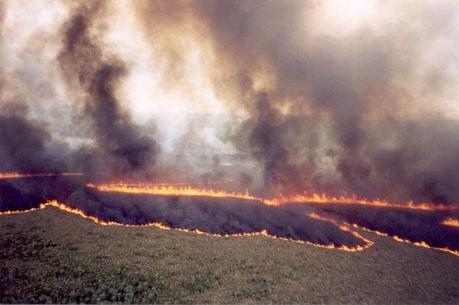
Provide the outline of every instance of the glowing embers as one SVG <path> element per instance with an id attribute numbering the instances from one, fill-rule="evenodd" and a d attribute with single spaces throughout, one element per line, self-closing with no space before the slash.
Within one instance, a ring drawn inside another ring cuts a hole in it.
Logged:
<path id="1" fill-rule="evenodd" d="M 117 221 L 105 220 L 90 214 L 84 211 L 53 200 L 40 204 L 39 208 L 36 208 L 24 211 L 6 211 L 1 213 L 0 215 L 8 215 L 31 212 L 44 209 L 48 207 L 54 207 L 66 212 L 77 215 L 100 225 L 107 226 L 141 227 L 154 227 L 165 230 L 174 230 L 207 236 L 222 237 L 241 237 L 260 236 L 314 246 L 327 249 L 334 249 L 351 252 L 360 251 L 370 247 L 373 243 L 354 232 L 349 231 L 346 229 L 344 234 L 351 233 L 352 237 L 356 239 L 356 242 L 351 243 L 354 245 L 336 244 L 333 242 L 324 243 L 322 244 L 287 236 L 277 236 L 271 233 L 270 234 L 270 229 L 263 229 L 259 231 L 252 232 L 230 233 L 232 234 L 222 233 L 214 233 L 208 232 L 195 228 L 191 229 L 167 225 L 161 222 L 152 222 L 141 224 L 125 224 Z M 321 219 L 319 219 L 322 226 L 328 226 L 328 230 L 335 225 L 329 226 Z M 308 221 L 306 216 L 304 220 Z"/>
<path id="2" fill-rule="evenodd" d="M 0 173 L 0 179 L 16 179 L 25 178 L 46 177 L 67 176 L 82 176 L 85 174 L 83 173 L 33 173 L 28 173 L 8 172 L 3 172 L 5 173 Z"/>
<path id="3" fill-rule="evenodd" d="M 448 218 L 446 219 L 441 223 L 444 225 L 455 227 L 459 228 L 459 219 Z"/>

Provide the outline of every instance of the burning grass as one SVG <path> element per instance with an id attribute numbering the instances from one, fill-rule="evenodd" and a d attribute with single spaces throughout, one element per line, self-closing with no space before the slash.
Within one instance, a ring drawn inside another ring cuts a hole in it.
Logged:
<path id="1" fill-rule="evenodd" d="M 222 190 L 218 190 L 199 188 L 188 186 L 182 186 L 158 184 L 126 184 L 122 183 L 116 184 L 100 184 L 100 185 L 89 183 L 87 187 L 96 189 L 97 191 L 105 192 L 135 194 L 160 195 L 173 196 L 195 196 L 200 197 L 223 198 L 231 198 L 245 200 L 254 200 L 269 204 L 275 204 L 275 202 L 266 201 L 258 197 L 252 196 L 248 192 L 244 193 L 229 192 Z"/>
<path id="2" fill-rule="evenodd" d="M 438 213 L 457 210 L 457 206 L 414 205 L 410 203 L 403 205 L 391 204 L 384 201 L 371 201 L 348 197 L 334 197 L 323 195 L 302 195 L 269 199 L 254 196 L 247 193 L 238 193 L 212 189 L 178 185 L 158 184 L 128 184 L 124 183 L 106 184 L 97 184 L 89 183 L 85 187 L 94 193 L 88 197 L 85 196 L 78 200 L 73 199 L 70 205 L 53 200 L 43 203 L 36 209 L 2 211 L 0 215 L 8 215 L 33 212 L 51 206 L 90 220 L 100 225 L 135 227 L 140 226 L 148 226 L 168 230 L 172 229 L 195 234 L 222 237 L 232 236 L 236 237 L 261 236 L 310 245 L 328 249 L 335 249 L 352 252 L 364 250 L 374 245 L 372 241 L 361 236 L 353 227 L 357 226 L 381 235 L 389 236 L 396 240 L 422 247 L 443 251 L 459 256 L 457 245 L 450 247 L 450 241 L 437 241 L 431 238 L 414 237 L 392 230 L 386 231 L 384 227 L 369 224 L 363 219 L 349 219 L 344 222 L 332 216 L 324 217 L 321 213 L 309 212 L 301 216 L 297 213 L 291 213 L 296 209 L 293 205 L 306 202 L 311 205 L 344 207 L 363 206 L 370 208 L 398 209 Z M 198 202 L 191 201 L 191 211 L 199 210 L 207 212 L 196 215 L 190 214 L 190 207 L 177 198 L 199 198 Z M 457 226 L 457 220 L 451 218 L 440 223 L 451 226 Z M 99 194 L 116 194 L 121 196 L 138 195 L 133 197 L 115 197 L 103 198 Z M 32 174 L 3 175 L 6 177 L 31 177 Z M 147 208 L 136 211 L 129 211 L 129 205 L 136 209 L 146 203 Z M 130 215 L 131 213 L 137 220 L 127 217 L 121 218 L 116 215 Z M 215 219 L 221 219 L 221 223 L 209 224 L 205 221 L 214 222 Z M 185 218 L 179 219 L 175 215 L 178 210 Z M 77 173 L 60 173 L 67 176 L 80 175 Z M 36 174 L 40 177 L 47 177 L 55 174 Z M 317 221 L 306 226 L 302 224 L 311 220 Z M 235 199 L 238 203 L 224 202 L 229 199 Z M 318 224 L 321 222 L 332 224 L 327 227 Z M 171 198 L 164 201 L 160 197 Z M 145 217 L 137 218 L 139 213 Z M 157 208 L 152 211 L 148 206 Z M 193 219 L 202 219 L 193 223 Z M 94 201 L 88 205 L 87 200 Z M 458 239 L 452 235 L 451 240 Z M 119 198 L 125 198 L 128 203 Z M 398 225 L 396 220 L 392 225 Z"/>
<path id="3" fill-rule="evenodd" d="M 32 212 L 44 209 L 48 207 L 53 207 L 69 213 L 77 215 L 85 219 L 87 219 L 99 225 L 106 226 L 142 227 L 155 227 L 164 230 L 176 230 L 182 232 L 215 237 L 249 237 L 260 236 L 303 244 L 326 249 L 334 249 L 351 252 L 362 251 L 372 246 L 373 242 L 363 237 L 357 233 L 351 231 L 345 226 L 340 227 L 341 230 L 348 233 L 361 243 L 354 246 L 349 246 L 344 244 L 340 245 L 336 245 L 332 243 L 322 244 L 311 242 L 307 240 L 296 239 L 287 237 L 283 237 L 269 234 L 267 230 L 262 230 L 258 232 L 247 232 L 228 234 L 219 234 L 207 232 L 197 229 L 191 229 L 176 227 L 171 227 L 159 222 L 154 222 L 142 224 L 125 224 L 120 222 L 103 220 L 103 219 L 90 215 L 82 210 L 77 209 L 54 200 L 41 204 L 39 208 L 35 208 L 30 210 L 20 211 L 10 211 L 0 212 L 0 215 L 12 215 Z"/>
<path id="4" fill-rule="evenodd" d="M 210 189 L 202 189 L 189 187 L 163 186 L 144 184 L 127 184 L 119 183 L 117 184 L 103 184 L 99 185 L 91 184 L 87 185 L 88 187 L 102 192 L 126 194 L 143 194 L 159 196 L 192 196 L 216 198 L 234 198 L 242 200 L 254 200 L 269 206 L 274 205 L 279 206 L 298 203 L 319 204 L 324 206 L 333 205 L 347 207 L 365 206 L 363 210 L 370 209 L 386 209 L 392 213 L 397 209 L 401 209 L 400 213 L 404 215 L 405 211 L 439 213 L 449 211 L 456 211 L 457 207 L 453 205 L 447 206 L 443 205 L 421 204 L 415 205 L 411 203 L 400 205 L 378 200 L 374 201 L 363 200 L 351 197 L 334 197 L 323 195 L 311 195 L 313 196 L 302 195 L 290 197 L 281 197 L 273 199 L 266 199 L 246 194 L 231 193 L 223 191 L 217 191 Z M 339 227 L 342 231 L 347 232 L 356 238 L 365 242 L 362 246 L 355 247 L 351 249 L 344 248 L 344 250 L 362 250 L 371 246 L 373 242 L 365 239 L 352 229 L 353 226 L 358 226 L 378 234 L 391 237 L 399 242 L 410 243 L 417 246 L 446 252 L 454 255 L 459 256 L 459 250 L 457 244 L 458 240 L 458 236 L 452 236 L 450 240 L 437 240 L 431 236 L 423 240 L 422 236 L 418 237 L 414 237 L 409 234 L 404 234 L 408 237 L 401 237 L 404 233 L 388 228 L 392 226 L 398 226 L 397 220 L 392 224 L 385 225 L 387 228 L 382 228 L 376 229 L 371 225 L 365 224 L 365 221 L 357 223 L 350 219 L 348 223 L 339 222 L 333 218 L 325 218 L 316 213 L 309 213 L 309 217 L 331 223 Z M 455 244 L 451 246 L 451 240 L 456 240 Z M 437 227 L 437 222 L 429 224 Z M 443 231 L 438 233 L 443 236 Z M 455 221 L 449 221 L 450 225 Z"/>
<path id="5" fill-rule="evenodd" d="M 459 219 L 448 218 L 446 219 L 441 223 L 444 225 L 455 227 L 459 228 Z"/>
<path id="6" fill-rule="evenodd" d="M 215 237 L 251 237 L 262 236 L 275 239 L 287 241 L 328 249 L 334 249 L 351 252 L 361 251 L 373 246 L 374 242 L 364 237 L 355 230 L 355 228 L 375 233 L 381 236 L 390 237 L 399 242 L 408 243 L 417 246 L 445 252 L 459 256 L 459 251 L 445 247 L 434 246 L 424 241 L 415 241 L 401 237 L 399 235 L 387 233 L 364 225 L 353 222 L 348 223 L 341 221 L 329 216 L 325 216 L 312 212 L 307 215 L 309 218 L 333 224 L 343 232 L 348 233 L 361 243 L 351 246 L 345 244 L 337 245 L 333 243 L 324 244 L 312 242 L 295 238 L 279 236 L 274 235 L 265 229 L 258 232 L 250 232 L 234 233 L 228 234 L 207 232 L 199 229 L 193 229 L 182 227 L 175 227 L 159 222 L 153 222 L 141 224 L 126 224 L 118 221 L 106 220 L 90 215 L 86 212 L 69 206 L 54 200 L 41 204 L 39 208 L 22 211 L 8 211 L 0 213 L 0 215 L 12 215 L 32 212 L 51 207 L 57 208 L 63 211 L 80 216 L 102 226 L 144 227 L 154 227 L 164 230 L 174 230 L 182 232 Z"/>
<path id="7" fill-rule="evenodd" d="M 223 190 L 219 190 L 200 188 L 189 186 L 183 186 L 159 184 L 138 184 L 120 183 L 98 184 L 88 183 L 87 187 L 96 189 L 103 192 L 125 193 L 132 194 L 164 195 L 177 196 L 194 196 L 220 198 L 234 198 L 244 200 L 254 200 L 259 201 L 267 205 L 280 205 L 288 203 L 301 203 L 355 205 L 355 204 L 371 206 L 433 211 L 450 211 L 459 210 L 459 207 L 454 205 L 447 205 L 409 202 L 401 204 L 378 199 L 372 200 L 364 199 L 353 196 L 348 197 L 342 196 L 338 197 L 325 194 L 301 194 L 286 196 L 281 195 L 272 199 L 254 196 L 248 193 L 227 192 Z"/>
<path id="8" fill-rule="evenodd" d="M 5 172 L 1 173 L 0 171 L 0 179 L 19 179 L 30 178 L 51 177 L 56 177 L 61 176 L 65 177 L 72 176 L 84 176 L 84 173 L 76 173 L 78 172 L 72 173 L 67 172 L 61 173 L 27 173 L 9 172 Z"/>

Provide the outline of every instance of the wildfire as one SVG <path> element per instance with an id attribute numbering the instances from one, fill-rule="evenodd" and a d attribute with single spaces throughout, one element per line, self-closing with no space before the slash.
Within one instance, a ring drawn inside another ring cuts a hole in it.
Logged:
<path id="1" fill-rule="evenodd" d="M 233 182 L 233 180 L 231 179 L 222 179 L 220 180 L 215 180 L 203 182 L 167 182 L 151 183 L 145 184 L 144 182 L 144 185 L 150 185 L 166 187 L 172 186 L 177 187 L 189 187 L 198 186 L 205 187 L 211 185 L 223 185 L 228 184 Z"/>
<path id="2" fill-rule="evenodd" d="M 290 196 L 281 196 L 269 199 L 255 196 L 248 193 L 241 193 L 229 192 L 222 190 L 218 190 L 199 188 L 189 186 L 183 187 L 179 187 L 175 185 L 141 184 L 112 183 L 110 184 L 93 184 L 91 183 L 86 186 L 104 192 L 108 192 L 155 195 L 178 196 L 195 196 L 225 198 L 232 198 L 244 200 L 255 200 L 263 203 L 267 205 L 279 205 L 287 203 L 301 203 L 324 204 L 355 204 L 379 207 L 384 207 L 434 211 L 459 210 L 459 207 L 452 205 L 435 205 L 427 203 L 416 204 L 412 201 L 405 204 L 392 203 L 388 201 L 380 200 L 372 200 L 362 199 L 355 196 L 345 197 L 344 196 L 336 197 L 325 194 L 302 194 Z"/>
<path id="3" fill-rule="evenodd" d="M 3 215 L 10 215 L 23 214 L 32 212 L 43 209 L 44 207 L 42 204 L 38 207 L 40 208 L 33 208 L 26 210 L 20 210 L 4 211 L 0 211 L 0 216 Z"/>
<path id="4" fill-rule="evenodd" d="M 442 205 L 436 204 L 407 202 L 406 204 L 395 203 L 380 199 L 370 200 L 359 198 L 355 196 L 341 196 L 337 197 L 326 194 L 322 194 L 314 193 L 310 194 L 306 193 L 288 196 L 281 195 L 274 198 L 263 198 L 252 195 L 247 191 L 244 193 L 232 192 L 188 185 L 184 183 L 166 183 L 146 184 L 140 183 L 134 184 L 120 183 L 98 184 L 88 183 L 87 187 L 96 189 L 103 192 L 109 192 L 139 194 L 175 196 L 194 196 L 224 198 L 231 198 L 245 200 L 253 200 L 261 202 L 267 205 L 279 205 L 287 203 L 298 203 L 327 204 L 355 204 L 382 207 L 413 209 L 419 210 L 434 211 L 459 210 L 459 207 L 454 205 Z M 0 179 L 11 179 L 41 177 L 68 176 L 82 176 L 85 174 L 80 172 L 56 173 L 26 173 L 10 172 L 8 173 L 0 173 Z M 218 183 L 209 183 L 213 185 Z M 445 223 L 451 225 L 451 223 Z"/>
<path id="5" fill-rule="evenodd" d="M 435 247 L 428 245 L 425 241 L 418 242 L 414 242 L 400 237 L 396 235 L 390 235 L 386 233 L 360 226 L 356 224 L 340 223 L 335 219 L 322 216 L 316 213 L 311 213 L 307 215 L 311 218 L 328 222 L 337 226 L 342 230 L 349 233 L 358 239 L 363 241 L 365 245 L 359 245 L 352 247 L 344 245 L 336 245 L 332 244 L 325 245 L 317 244 L 307 241 L 299 240 L 271 235 L 265 229 L 259 232 L 228 234 L 220 234 L 204 232 L 198 229 L 174 228 L 163 224 L 159 222 L 155 222 L 144 224 L 125 224 L 113 221 L 107 221 L 88 214 L 85 212 L 54 200 L 40 204 L 39 208 L 34 208 L 26 210 L 10 211 L 6 211 L 0 212 L 0 215 L 12 215 L 28 213 L 44 209 L 48 207 L 54 207 L 66 212 L 77 215 L 85 219 L 87 219 L 99 225 L 106 226 L 141 227 L 155 227 L 164 230 L 174 230 L 182 232 L 215 237 L 241 237 L 262 236 L 270 238 L 304 244 L 326 249 L 335 249 L 350 252 L 355 252 L 364 250 L 369 248 L 375 243 L 367 239 L 355 231 L 351 227 L 374 233 L 381 236 L 390 237 L 396 241 L 449 253 L 454 255 L 459 256 L 459 251 L 446 248 Z M 455 227 L 457 223 L 457 220 L 452 219 Z M 445 225 L 447 220 L 449 225 L 450 218 L 443 222 Z"/>
<path id="6" fill-rule="evenodd" d="M 121 223 L 113 221 L 107 221 L 88 214 L 81 210 L 67 206 L 69 205 L 53 200 L 41 204 L 38 208 L 20 211 L 8 211 L 0 212 L 0 215 L 10 215 L 33 212 L 34 211 L 42 210 L 48 207 L 54 207 L 66 212 L 77 215 L 85 219 L 87 219 L 99 225 L 106 226 L 140 227 L 155 227 L 164 230 L 174 230 L 182 232 L 215 237 L 247 237 L 262 236 L 274 239 L 299 243 L 326 249 L 335 249 L 350 252 L 362 251 L 370 247 L 374 243 L 365 239 L 358 234 L 353 236 L 360 236 L 360 239 L 364 240 L 366 244 L 363 246 L 358 245 L 353 247 L 342 245 L 337 246 L 333 244 L 324 245 L 312 243 L 312 242 L 276 236 L 270 234 L 265 230 L 257 232 L 246 233 L 224 234 L 209 233 L 198 229 L 174 228 L 163 224 L 159 222 L 155 222 L 144 224 L 138 224 L 134 225 Z"/>
<path id="7" fill-rule="evenodd" d="M 44 177 L 65 176 L 82 176 L 85 174 L 83 173 L 76 173 L 78 172 L 72 173 L 28 173 L 8 172 L 6 173 L 0 173 L 0 179 L 16 179 L 23 178 Z"/>
<path id="8" fill-rule="evenodd" d="M 349 232 L 355 236 L 355 237 L 360 238 L 366 241 L 369 246 L 373 245 L 375 243 L 366 239 L 356 232 L 350 229 L 350 227 L 354 227 L 354 228 L 373 233 L 385 237 L 389 237 L 399 242 L 406 243 L 417 246 L 436 250 L 449 253 L 454 255 L 459 256 L 459 250 L 454 250 L 447 248 L 434 247 L 430 245 L 423 241 L 419 242 L 414 242 L 407 239 L 404 239 L 396 235 L 390 235 L 386 233 L 358 225 L 354 223 L 352 224 L 345 223 L 339 224 L 337 220 L 333 218 L 329 218 L 315 213 L 310 213 L 309 217 L 316 219 L 321 220 L 332 223 L 340 227 L 341 230 Z"/>
<path id="9" fill-rule="evenodd" d="M 328 218 L 320 215 L 316 213 L 309 213 L 308 215 L 309 217 L 314 219 L 331 223 L 339 227 L 341 230 L 349 233 L 358 239 L 364 241 L 365 245 L 363 248 L 367 248 L 371 247 L 374 243 L 374 242 L 365 238 L 361 235 L 355 231 L 351 229 L 349 225 L 344 223 L 340 224 L 339 225 L 338 221 L 332 218 Z"/>
<path id="10" fill-rule="evenodd" d="M 454 250 L 447 248 L 435 247 L 431 246 L 425 242 L 424 241 L 418 242 L 414 242 L 407 239 L 402 238 L 396 235 L 390 235 L 386 233 L 379 231 L 367 228 L 367 227 L 360 226 L 356 224 L 351 225 L 355 228 L 361 229 L 365 231 L 374 233 L 381 236 L 388 237 L 389 237 L 399 242 L 405 243 L 420 247 L 437 250 L 438 251 L 446 252 L 454 255 L 459 256 L 459 250 Z"/>
<path id="11" fill-rule="evenodd" d="M 253 200 L 266 202 L 262 199 L 251 195 L 248 192 L 242 193 L 229 192 L 221 190 L 216 190 L 200 188 L 195 188 L 190 186 L 182 187 L 178 187 L 174 185 L 143 184 L 135 184 L 137 185 L 117 183 L 119 184 L 105 184 L 97 185 L 90 183 L 86 187 L 97 189 L 96 190 L 104 192 L 126 193 L 135 194 L 162 195 L 169 196 L 194 196 L 205 197 L 228 198 L 232 198 L 246 200 Z"/>
<path id="12" fill-rule="evenodd" d="M 355 204 L 382 207 L 399 208 L 420 210 L 433 211 L 459 210 L 459 207 L 452 205 L 445 205 L 425 203 L 415 203 L 411 201 L 404 204 L 389 202 L 389 201 L 377 199 L 373 200 L 364 199 L 353 196 L 345 197 L 347 196 L 341 196 L 337 197 L 324 194 L 308 194 L 304 194 L 289 196 L 281 196 L 273 200 L 278 204 L 289 203 L 300 203 L 304 202 L 320 204 Z"/>
<path id="13" fill-rule="evenodd" d="M 444 225 L 452 226 L 454 227 L 458 227 L 459 229 L 459 219 L 447 218 L 449 219 L 445 219 L 442 223 Z"/>
<path id="14" fill-rule="evenodd" d="M 187 186 L 181 186 L 181 184 L 128 184 L 124 183 L 96 184 L 89 183 L 85 186 L 104 192 L 174 196 L 191 196 L 240 199 L 257 201 L 267 205 L 277 205 L 288 203 L 302 202 L 324 204 L 357 204 L 381 207 L 393 207 L 432 211 L 453 210 L 459 209 L 453 206 L 407 203 L 406 205 L 390 203 L 386 201 L 376 200 L 372 201 L 351 197 L 334 197 L 323 194 L 314 194 L 310 195 L 304 194 L 287 197 L 285 196 L 269 199 L 254 196 L 248 193 L 239 193 Z M 447 248 L 433 247 L 423 241 L 419 242 L 414 242 L 395 235 L 391 235 L 354 224 L 347 223 L 315 213 L 307 214 L 311 218 L 331 223 L 353 236 L 357 239 L 363 241 L 363 245 L 351 246 L 330 244 L 326 245 L 317 244 L 307 241 L 275 236 L 264 230 L 257 232 L 252 232 L 232 234 L 220 234 L 205 232 L 198 229 L 174 228 L 159 222 L 137 225 L 125 224 L 113 221 L 107 221 L 88 214 L 81 210 L 73 208 L 63 203 L 54 200 L 43 203 L 37 208 L 19 211 L 8 211 L 0 212 L 0 215 L 9 215 L 33 212 L 48 207 L 54 207 L 66 212 L 77 215 L 100 225 L 107 226 L 142 227 L 154 227 L 165 230 L 171 230 L 209 236 L 224 237 L 262 236 L 329 249 L 335 249 L 352 252 L 364 250 L 372 246 L 374 242 L 367 239 L 354 230 L 357 228 L 383 236 L 390 237 L 399 242 L 407 243 L 417 246 L 442 251 L 459 256 L 459 251 Z M 4 173 L 0 175 L 0 179 L 57 176 L 75 176 L 84 175 L 81 173 L 62 173 L 32 174 Z M 441 224 L 459 227 L 459 219 L 447 218 Z"/>

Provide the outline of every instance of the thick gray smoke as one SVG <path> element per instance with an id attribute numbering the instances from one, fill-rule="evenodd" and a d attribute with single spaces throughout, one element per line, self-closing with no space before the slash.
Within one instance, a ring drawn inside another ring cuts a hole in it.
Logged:
<path id="1" fill-rule="evenodd" d="M 103 220 L 129 224 L 161 223 L 168 226 L 225 235 L 267 231 L 270 235 L 323 245 L 367 246 L 365 241 L 334 224 L 306 216 L 312 211 L 370 229 L 433 246 L 458 250 L 459 231 L 441 224 L 446 217 L 458 218 L 456 212 L 444 211 L 428 212 L 390 207 L 385 208 L 362 205 L 321 205 L 317 207 L 300 203 L 269 206 L 253 200 L 176 196 L 162 196 L 104 193 L 87 187 L 88 182 L 110 182 L 136 179 L 142 182 L 175 182 L 179 185 L 214 186 L 267 197 L 311 192 L 405 201 L 459 204 L 459 54 L 459 8 L 457 0 L 420 0 L 415 3 L 395 0 L 382 1 L 215 0 L 188 1 L 174 0 L 136 1 L 100 0 L 71 2 L 34 0 L 26 1 L 0 0 L 0 172 L 51 173 L 84 171 L 83 176 L 55 175 L 0 179 L 0 210 L 26 210 L 55 199 Z"/>
<path id="2" fill-rule="evenodd" d="M 435 41 L 450 33 L 459 11 L 454 3 L 439 5 L 426 4 L 417 14 L 428 14 L 423 21 L 407 21 L 404 16 L 394 16 L 397 32 L 377 33 L 369 27 L 343 37 L 312 36 L 313 22 L 303 21 L 306 15 L 312 15 L 317 7 L 304 8 L 306 4 L 300 1 L 264 2 L 262 6 L 256 1 L 199 2 L 196 13 L 207 25 L 214 40 L 216 51 L 232 63 L 234 86 L 240 92 L 250 91 L 239 98 L 251 111 L 252 130 L 248 135 L 247 148 L 265 168 L 265 181 L 275 186 L 279 184 L 326 191 L 329 187 L 319 173 L 312 182 L 308 179 L 315 174 L 312 167 L 304 165 L 311 160 L 299 160 L 291 157 L 303 135 L 311 132 L 307 124 L 296 125 L 297 116 L 307 107 L 316 115 L 326 113 L 332 129 L 327 145 L 340 178 L 337 188 L 366 197 L 384 197 L 447 202 L 459 200 L 457 191 L 459 163 L 457 158 L 459 147 L 453 143 L 459 132 L 458 125 L 440 117 L 434 121 L 424 118 L 400 122 L 384 112 L 384 108 L 394 107 L 393 112 L 405 110 L 402 99 L 409 99 L 410 88 L 397 80 L 405 80 L 410 86 L 418 81 L 416 73 L 426 46 L 425 41 Z M 421 77 L 422 83 L 434 97 L 440 99 L 442 90 L 455 85 L 445 72 L 450 62 L 434 57 L 435 61 Z M 260 58 L 267 59 L 279 85 L 273 90 L 260 92 L 249 83 L 254 80 L 251 74 Z M 286 99 L 290 101 L 291 113 L 277 117 L 272 111 Z M 302 142 L 301 152 L 317 149 L 318 142 Z M 302 23 L 311 28 L 296 34 L 297 26 Z M 367 120 L 374 111 L 377 115 L 373 122 Z M 435 13 L 424 11 L 429 7 L 435 9 Z M 392 138 L 391 146 L 387 145 L 387 138 Z M 449 59 L 457 63 L 457 56 Z M 311 119 L 305 115 L 304 121 Z M 322 157 L 318 153 L 314 159 Z"/>
<path id="3" fill-rule="evenodd" d="M 2 107 L 2 112 L 0 115 L 0 137 L 2 141 L 0 148 L 0 167 L 5 170 L 10 171 L 18 171 L 30 173 L 51 172 L 58 172 L 66 170 L 64 160 L 65 156 L 61 157 L 52 153 L 47 150 L 46 144 L 50 140 L 50 136 L 44 128 L 33 122 L 27 120 L 27 110 L 14 103 L 14 109 L 10 109 L 6 106 Z"/>
<path id="4" fill-rule="evenodd" d="M 357 26 L 351 24 L 362 17 L 355 12 L 346 16 L 346 7 L 335 8 L 333 17 L 327 16 L 326 6 L 340 1 L 209 1 L 98 1 L 65 4 L 57 30 L 37 34 L 19 48 L 20 43 L 5 44 L 5 24 L 14 29 L 11 10 L 20 10 L 12 1 L 0 3 L 0 19 L 2 30 L 0 52 L 6 55 L 8 67 L 14 66 L 15 55 L 26 65 L 17 71 L 0 67 L 0 101 L 2 129 L 0 143 L 1 170 L 36 171 L 83 170 L 89 173 L 106 173 L 109 178 L 120 179 L 132 175 L 138 177 L 192 175 L 198 171 L 200 177 L 224 177 L 228 172 L 239 187 L 268 196 L 306 191 L 403 201 L 408 200 L 447 203 L 459 202 L 459 151 L 457 110 L 458 56 L 455 51 L 459 43 L 458 7 L 456 1 L 419 1 L 415 7 L 398 1 L 368 1 L 374 4 L 373 12 Z M 153 132 L 154 119 L 143 125 L 132 112 L 133 105 L 153 104 L 160 109 L 158 116 L 173 127 L 189 119 L 179 115 L 167 120 L 162 114 L 174 104 L 166 99 L 128 100 L 152 89 L 147 81 L 141 90 L 135 84 L 156 73 L 165 91 L 182 91 L 191 102 L 184 113 L 195 106 L 200 128 L 194 129 L 185 123 L 177 142 L 158 140 L 163 135 Z M 226 132 L 215 131 L 215 137 L 234 149 L 228 152 L 204 142 L 216 123 L 206 126 L 202 107 L 193 104 L 201 97 L 194 91 L 204 91 L 210 88 L 213 95 L 229 109 L 225 116 Z M 27 92 L 27 85 L 37 78 L 39 67 L 33 54 L 48 54 L 56 67 L 42 72 L 49 88 L 35 101 L 35 86 Z M 129 33 L 123 37 L 127 50 L 134 39 L 141 41 L 138 54 L 133 54 L 112 45 L 107 37 L 116 26 Z M 39 103 L 51 108 L 61 99 L 72 101 L 65 108 L 71 115 L 60 120 L 37 111 Z M 30 105 L 22 113 L 6 111 L 13 103 Z M 37 42 L 43 36 L 54 49 L 54 54 Z M 118 6 L 126 18 L 114 20 Z M 168 154 L 164 154 L 159 147 L 167 141 Z M 139 58 L 145 59 L 140 73 L 138 65 Z M 339 26 L 332 26 L 337 19 L 345 21 Z"/>
<path id="5" fill-rule="evenodd" d="M 56 172 L 65 171 L 67 166 L 67 160 L 71 160 L 72 154 L 66 150 L 66 146 L 61 143 L 52 143 L 52 138 L 45 125 L 31 117 L 32 114 L 26 101 L 27 94 L 22 86 L 18 84 L 20 76 L 17 71 L 8 71 L 8 64 L 7 50 L 9 41 L 6 40 L 4 23 L 6 15 L 6 2 L 0 2 L 0 165 L 1 171 L 6 171 L 11 172 L 16 171 L 32 173 L 41 172 Z"/>
<path id="6" fill-rule="evenodd" d="M 60 63 L 67 80 L 77 94 L 82 95 L 84 120 L 86 118 L 93 129 L 98 151 L 94 153 L 100 162 L 103 158 L 103 170 L 110 170 L 117 174 L 126 173 L 126 171 L 149 172 L 153 168 L 158 150 L 158 146 L 154 139 L 141 133 L 117 99 L 115 91 L 117 83 L 123 76 L 125 72 L 125 65 L 116 58 L 110 58 L 110 54 L 103 54 L 103 46 L 94 38 L 90 37 L 90 29 L 93 19 L 98 17 L 103 8 L 103 2 L 92 2 L 89 7 L 81 6 L 75 11 L 63 31 L 63 48 L 59 56 Z"/>
<path id="7" fill-rule="evenodd" d="M 459 125 L 437 110 L 436 104 L 450 94 L 457 81 L 450 68 L 452 63 L 457 65 L 458 57 L 449 51 L 458 45 L 451 37 L 458 37 L 457 21 L 459 10 L 455 1 L 440 3 L 424 0 L 415 8 L 410 6 L 410 14 L 396 13 L 380 27 L 372 27 L 372 22 L 350 33 L 317 34 L 315 19 L 322 5 L 298 1 L 235 1 L 175 2 L 169 6 L 165 1 L 140 6 L 145 26 L 154 21 L 157 14 L 173 7 L 174 14 L 161 17 L 158 22 L 162 24 L 200 24 L 201 35 L 208 35 L 217 61 L 209 65 L 209 72 L 219 93 L 230 102 L 242 105 L 250 112 L 250 119 L 231 137 L 239 149 L 252 155 L 264 169 L 265 191 L 297 192 L 303 190 L 311 190 L 383 198 L 451 203 L 459 200 L 457 189 L 459 182 L 459 146 L 455 144 L 459 133 Z M 259 86 L 259 75 L 266 65 L 270 77 L 275 79 L 275 86 Z M 383 12 L 386 6 L 407 11 L 405 5 L 390 1 L 377 3 L 377 8 Z M 334 173 L 324 170 L 323 159 L 334 167 Z M 311 126 L 308 121 L 314 121 L 320 125 Z M 315 135 L 322 132 L 321 142 Z"/>

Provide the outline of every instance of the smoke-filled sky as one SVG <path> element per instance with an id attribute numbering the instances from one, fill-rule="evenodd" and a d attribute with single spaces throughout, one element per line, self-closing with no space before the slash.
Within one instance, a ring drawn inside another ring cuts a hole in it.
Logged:
<path id="1" fill-rule="evenodd" d="M 136 1 L 122 0 L 104 1 L 0 0 L 0 170 L 25 172 L 72 171 L 105 174 L 112 180 L 133 177 L 140 179 L 182 178 L 191 180 L 232 178 L 239 188 L 271 195 L 304 191 L 396 200 L 426 201 L 447 204 L 459 201 L 459 3 L 454 0 L 385 1 L 371 0 L 287 1 L 246 0 L 242 1 Z"/>

